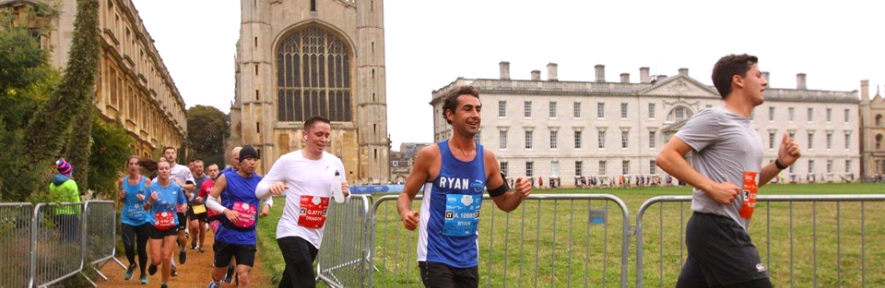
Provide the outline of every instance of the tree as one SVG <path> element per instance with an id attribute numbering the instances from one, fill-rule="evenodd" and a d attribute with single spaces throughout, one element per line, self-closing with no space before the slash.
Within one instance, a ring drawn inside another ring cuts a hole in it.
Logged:
<path id="1" fill-rule="evenodd" d="M 229 117 L 218 109 L 211 106 L 198 105 L 187 109 L 187 120 L 188 132 L 187 137 L 188 146 L 195 151 L 194 157 L 200 158 L 207 162 L 215 162 L 222 166 L 224 152 L 224 141 L 230 136 L 230 125 Z M 178 162 L 186 163 L 185 158 Z"/>
<path id="2" fill-rule="evenodd" d="M 91 113 L 91 109 L 85 108 L 84 105 L 93 105 L 92 98 L 99 60 L 98 2 L 94 0 L 78 0 L 71 48 L 67 65 L 58 89 L 51 95 L 30 121 L 26 130 L 26 161 L 31 164 L 21 169 L 20 177 L 34 189 L 43 187 L 49 173 L 52 160 L 61 154 L 61 150 L 70 139 L 74 119 L 87 119 L 81 113 Z M 88 163 L 79 162 L 80 176 L 88 174 Z M 83 141 L 79 136 L 74 145 L 88 145 L 89 141 Z M 69 150 L 82 151 L 80 146 Z M 74 179 L 86 183 L 86 178 Z M 88 152 L 76 152 L 85 153 L 88 160 Z"/>
<path id="3" fill-rule="evenodd" d="M 98 116 L 93 116 L 91 134 L 94 143 L 91 146 L 91 151 L 89 160 L 88 183 L 88 188 L 94 191 L 96 198 L 103 198 L 112 197 L 116 190 L 115 185 L 129 156 L 133 153 L 129 145 L 134 141 L 119 121 L 108 123 L 104 123 Z M 98 112 L 93 109 L 93 114 Z"/>

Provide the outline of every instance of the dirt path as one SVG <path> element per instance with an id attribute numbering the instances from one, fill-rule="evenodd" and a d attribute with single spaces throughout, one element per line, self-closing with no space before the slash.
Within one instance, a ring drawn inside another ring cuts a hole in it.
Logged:
<path id="1" fill-rule="evenodd" d="M 190 242 L 188 238 L 188 250 L 186 264 L 182 265 L 177 262 L 178 256 L 178 252 L 173 252 L 173 257 L 176 261 L 178 269 L 178 276 L 171 276 L 168 284 L 170 288 L 179 287 L 206 287 L 210 279 L 210 272 L 213 261 L 212 244 L 214 241 L 214 236 L 211 231 L 206 235 L 204 253 L 200 253 L 196 250 L 189 250 Z M 130 288 L 159 287 L 161 283 L 161 273 L 159 270 L 154 276 L 148 276 L 149 280 L 149 285 L 140 285 L 139 278 L 140 275 L 137 269 L 130 281 L 123 280 L 125 270 L 115 263 L 108 263 L 101 270 L 108 278 L 107 282 L 99 279 L 95 282 L 101 287 L 117 287 Z M 255 267 L 251 270 L 250 275 L 251 282 L 249 286 L 259 288 L 271 287 L 270 278 L 266 274 L 262 272 L 261 262 L 259 257 L 256 253 Z M 122 252 L 119 260 L 125 264 L 123 265 L 128 265 L 128 261 Z M 235 282 L 230 284 L 223 284 L 222 287 L 236 287 Z M 262 247 L 258 247 L 259 253 Z"/>

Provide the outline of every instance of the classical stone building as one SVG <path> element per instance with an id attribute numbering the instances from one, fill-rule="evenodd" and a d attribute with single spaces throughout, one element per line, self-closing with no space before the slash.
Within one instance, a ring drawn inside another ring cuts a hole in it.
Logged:
<path id="1" fill-rule="evenodd" d="M 351 183 L 386 183 L 390 177 L 388 160 L 389 144 L 387 134 L 383 9 L 383 0 L 348 1 L 344 0 L 241 0 L 241 25 L 240 38 L 237 44 L 235 99 L 231 109 L 231 136 L 228 146 L 250 144 L 260 149 L 259 173 L 266 172 L 280 155 L 302 148 L 303 121 L 312 116 L 319 115 L 332 119 L 331 143 L 327 151 L 341 158 Z"/>
<path id="2" fill-rule="evenodd" d="M 860 106 L 861 124 L 861 139 L 862 161 L 861 172 L 865 180 L 872 180 L 877 174 L 880 182 L 885 174 L 885 102 L 877 86 L 876 94 L 871 100 L 869 96 L 869 85 L 868 80 L 861 80 L 861 102 Z"/>
<path id="3" fill-rule="evenodd" d="M 556 63 L 547 64 L 548 78 L 542 82 L 539 70 L 532 71 L 530 80 L 510 79 L 509 62 L 500 62 L 500 79 L 469 79 L 461 78 L 432 93 L 435 142 L 449 137 L 451 129 L 442 116 L 442 99 L 459 85 L 472 85 L 479 88 L 483 105 L 481 131 L 476 140 L 495 152 L 503 171 L 512 177 L 527 176 L 546 179 L 559 178 L 563 186 L 572 186 L 577 176 L 599 176 L 607 178 L 623 175 L 665 175 L 654 163 L 659 150 L 694 113 L 723 103 L 717 91 L 689 76 L 688 69 L 682 68 L 676 76 L 650 75 L 647 67 L 640 68 L 639 82 L 632 82 L 628 73 L 620 74 L 620 82 L 607 81 L 603 64 L 595 67 L 596 81 L 558 81 Z M 797 85 L 794 89 L 770 88 L 765 91 L 766 102 L 754 110 L 752 121 L 763 142 L 765 162 L 774 161 L 782 134 L 787 131 L 802 147 L 804 157 L 784 172 L 787 179 L 799 182 L 848 181 L 856 178 L 860 170 L 859 119 L 857 92 L 807 90 L 804 74 L 797 74 Z M 770 87 L 778 87 L 780 83 L 771 83 Z"/>
<path id="4" fill-rule="evenodd" d="M 185 104 L 138 13 L 131 0 L 101 0 L 99 4 L 99 21 L 97 29 L 101 32 L 101 49 L 99 69 L 96 80 L 94 101 L 103 120 L 111 122 L 119 119 L 134 141 L 131 147 L 134 154 L 145 157 L 152 157 L 155 149 L 166 146 L 179 147 L 185 140 L 186 128 Z M 39 23 L 25 23 L 30 18 L 25 15 L 39 1 L 29 0 L 0 0 L 0 8 L 12 8 L 19 25 L 32 26 L 32 35 L 40 41 L 42 47 L 52 50 L 49 54 L 51 64 L 62 70 L 67 63 L 72 41 L 77 0 L 59 0 L 59 18 L 41 20 L 51 22 L 52 31 L 39 31 Z"/>
<path id="5" fill-rule="evenodd" d="M 394 183 L 404 183 L 410 173 L 415 162 L 416 161 L 418 152 L 425 147 L 432 143 L 403 142 L 400 146 L 399 151 L 391 152 L 390 162 L 391 172 L 390 180 Z"/>

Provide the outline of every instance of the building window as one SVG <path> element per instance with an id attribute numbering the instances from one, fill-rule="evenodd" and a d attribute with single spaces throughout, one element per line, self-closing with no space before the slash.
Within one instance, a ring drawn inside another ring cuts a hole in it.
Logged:
<path id="1" fill-rule="evenodd" d="M 557 149 L 558 145 L 557 141 L 558 135 L 558 131 L 554 130 L 552 131 L 550 131 L 550 149 Z"/>
<path id="2" fill-rule="evenodd" d="M 656 132 L 654 131 L 649 131 L 649 148 L 656 148 Z"/>
<path id="3" fill-rule="evenodd" d="M 598 131 L 598 148 L 603 149 L 605 148 L 605 131 Z"/>
<path id="4" fill-rule="evenodd" d="M 880 127 L 884 125 L 882 125 L 882 121 L 883 117 L 882 114 L 877 114 L 875 118 L 875 126 Z"/>
<path id="5" fill-rule="evenodd" d="M 790 165 L 789 168 L 789 173 L 792 174 L 795 172 L 795 166 L 797 165 Z"/>
<path id="6" fill-rule="evenodd" d="M 474 137 L 474 141 L 478 143 L 481 143 L 481 136 L 482 132 L 481 131 L 477 131 L 477 132 Z"/>
<path id="7" fill-rule="evenodd" d="M 317 7 L 316 0 L 310 0 L 310 10 L 311 12 L 315 12 L 317 11 Z"/>
<path id="8" fill-rule="evenodd" d="M 558 175 L 559 169 L 559 162 L 557 161 L 552 161 L 551 164 L 551 177 L 559 177 L 559 173 Z"/>
<path id="9" fill-rule="evenodd" d="M 655 103 L 649 103 L 648 106 L 648 111 L 649 119 L 655 119 Z"/>
<path id="10" fill-rule="evenodd" d="M 605 117 L 605 103 L 601 102 L 598 102 L 597 105 L 597 114 L 599 119 L 604 119 Z"/>
<path id="11" fill-rule="evenodd" d="M 793 107 L 789 107 L 788 110 L 788 121 L 792 122 L 794 119 L 794 109 Z"/>
<path id="12" fill-rule="evenodd" d="M 881 146 L 883 138 L 883 136 L 882 134 L 878 134 L 875 138 L 875 150 L 881 150 L 882 146 Z"/>
<path id="13" fill-rule="evenodd" d="M 623 160 L 622 163 L 622 175 L 626 175 L 630 174 L 630 161 L 628 160 Z"/>
<path id="14" fill-rule="evenodd" d="M 769 149 L 774 149 L 776 142 L 776 132 L 771 132 L 770 130 L 769 135 Z"/>
<path id="15" fill-rule="evenodd" d="M 676 122 L 680 122 L 689 118 L 693 115 L 692 111 L 687 108 L 688 107 L 683 106 L 679 106 L 671 110 L 671 111 L 667 116 L 667 117 L 666 121 L 675 123 Z"/>
<path id="16" fill-rule="evenodd" d="M 600 160 L 598 163 L 599 176 L 600 175 L 606 175 L 607 173 L 607 162 L 604 160 Z"/>
<path id="17" fill-rule="evenodd" d="M 290 33 L 281 42 L 276 57 L 278 96 L 277 115 L 280 122 L 300 122 L 317 115 L 326 117 L 335 122 L 350 122 L 352 118 L 351 61 L 347 42 L 319 27 L 311 25 L 306 28 Z"/>
<path id="18" fill-rule="evenodd" d="M 499 130 L 499 148 L 502 149 L 506 149 L 507 147 L 507 135 L 508 131 L 506 130 Z"/>
<path id="19" fill-rule="evenodd" d="M 650 174 L 657 174 L 656 170 L 657 166 L 656 165 L 656 161 L 654 160 L 650 160 L 649 164 L 649 168 Z"/>
<path id="20" fill-rule="evenodd" d="M 813 139 L 814 133 L 812 132 L 808 132 L 807 137 L 808 142 L 807 147 L 807 149 L 812 150 L 814 146 L 813 145 Z"/>
<path id="21" fill-rule="evenodd" d="M 506 101 L 498 101 L 498 117 L 506 117 Z"/>
<path id="22" fill-rule="evenodd" d="M 850 121 L 850 109 L 844 109 L 844 121 L 845 123 L 849 123 Z"/>
<path id="23" fill-rule="evenodd" d="M 810 174 L 814 173 L 814 167 L 815 161 L 813 160 L 808 160 L 808 173 Z"/>
<path id="24" fill-rule="evenodd" d="M 509 175 L 509 163 L 505 161 L 501 162 L 500 163 L 500 170 L 505 176 L 508 175 Z M 505 181 L 506 183 L 506 179 L 504 179 Z"/>
<path id="25" fill-rule="evenodd" d="M 579 102 L 574 102 L 573 105 L 573 117 L 576 118 L 580 119 L 581 117 L 581 103 Z"/>
<path id="26" fill-rule="evenodd" d="M 850 158 L 849 160 L 845 160 L 845 173 L 850 173 L 851 162 Z"/>
<path id="27" fill-rule="evenodd" d="M 846 133 L 844 137 L 845 149 L 848 150 L 850 149 L 850 133 Z"/>
<path id="28" fill-rule="evenodd" d="M 770 108 L 769 106 L 769 121 L 774 121 L 775 117 L 775 107 L 771 106 Z"/>
<path id="29" fill-rule="evenodd" d="M 813 108 L 807 108 L 807 121 L 809 122 L 813 122 Z"/>
<path id="30" fill-rule="evenodd" d="M 530 101 L 525 101 L 524 104 L 524 117 L 529 118 L 531 117 L 531 110 L 532 102 Z"/>
<path id="31" fill-rule="evenodd" d="M 582 145 L 582 131 L 574 131 L 574 148 L 577 149 L 581 149 Z"/>
<path id="32" fill-rule="evenodd" d="M 622 148 L 628 148 L 628 141 L 629 131 L 623 131 L 622 129 L 621 140 L 621 144 Z"/>
<path id="33" fill-rule="evenodd" d="M 832 108 L 826 108 L 826 122 L 829 123 L 832 121 Z"/>
<path id="34" fill-rule="evenodd" d="M 525 141 L 525 149 L 532 149 L 533 144 L 532 146 L 533 131 L 525 131 L 524 139 Z"/>
<path id="35" fill-rule="evenodd" d="M 832 169 L 833 167 L 833 160 L 827 160 L 827 173 L 833 173 Z"/>
<path id="36" fill-rule="evenodd" d="M 533 162 L 531 161 L 529 161 L 525 163 L 525 171 L 526 175 L 525 176 L 530 178 L 533 177 Z"/>
<path id="37" fill-rule="evenodd" d="M 575 161 L 575 176 L 583 176 L 583 161 Z"/>
<path id="38" fill-rule="evenodd" d="M 556 118 L 557 111 L 557 102 L 553 101 L 549 102 L 549 117 L 552 118 Z"/>
<path id="39" fill-rule="evenodd" d="M 621 103 L 621 110 L 620 108 L 621 114 L 621 119 L 627 119 L 628 117 L 628 104 L 626 103 Z"/>
<path id="40" fill-rule="evenodd" d="M 830 132 L 829 131 L 826 135 L 826 149 L 828 150 L 832 149 L 832 133 Z"/>

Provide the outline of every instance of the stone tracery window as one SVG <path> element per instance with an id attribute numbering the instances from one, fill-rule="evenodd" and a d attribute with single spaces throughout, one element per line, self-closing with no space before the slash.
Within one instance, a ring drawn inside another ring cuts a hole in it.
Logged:
<path id="1" fill-rule="evenodd" d="M 278 121 L 289 122 L 301 122 L 312 116 L 324 116 L 335 122 L 348 122 L 352 120 L 350 56 L 346 42 L 325 30 L 313 25 L 291 33 L 282 40 L 277 52 L 276 62 L 278 95 L 277 102 Z"/>
<path id="2" fill-rule="evenodd" d="M 688 108 L 684 106 L 678 106 L 673 109 L 668 113 L 666 121 L 669 122 L 679 122 L 690 118 L 693 116 L 693 112 Z"/>

